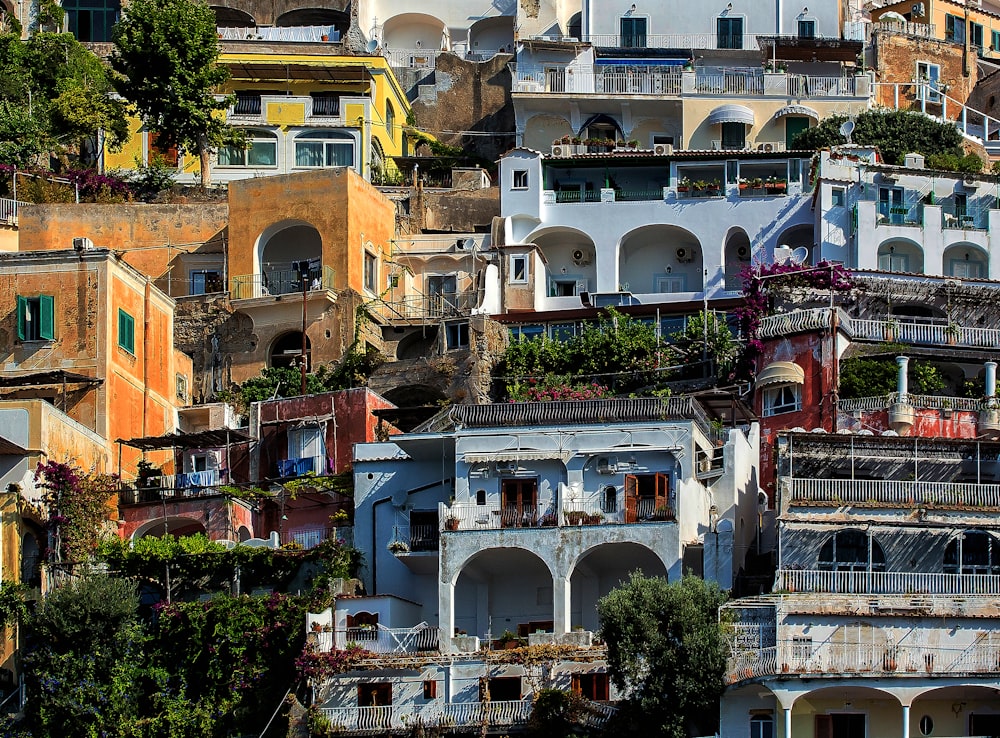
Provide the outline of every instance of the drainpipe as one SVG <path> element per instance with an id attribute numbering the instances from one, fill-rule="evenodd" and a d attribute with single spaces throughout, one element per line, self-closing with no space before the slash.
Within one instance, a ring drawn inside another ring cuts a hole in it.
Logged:
<path id="1" fill-rule="evenodd" d="M 985 395 L 987 399 L 993 399 L 996 395 L 997 362 L 991 361 L 985 362 Z"/>
<path id="2" fill-rule="evenodd" d="M 898 356 L 896 359 L 898 366 L 897 386 L 898 402 L 903 403 L 907 402 L 908 386 L 908 357 Z"/>

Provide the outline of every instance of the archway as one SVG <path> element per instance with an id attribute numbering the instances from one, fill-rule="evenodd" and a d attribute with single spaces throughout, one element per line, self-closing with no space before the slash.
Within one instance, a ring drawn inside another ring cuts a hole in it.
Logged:
<path id="1" fill-rule="evenodd" d="M 510 16 L 496 16 L 475 21 L 469 30 L 469 54 L 483 59 L 492 57 L 498 50 L 513 49 L 514 31 L 514 18 Z"/>
<path id="2" fill-rule="evenodd" d="M 653 225 L 638 229 L 626 235 L 622 240 L 619 251 L 619 285 L 621 289 L 637 294 L 650 293 L 676 293 L 699 292 L 703 290 L 703 250 L 697 238 L 687 230 L 675 226 Z"/>
<path id="3" fill-rule="evenodd" d="M 436 405 L 447 399 L 445 394 L 437 388 L 426 385 L 402 385 L 401 386 L 383 393 L 383 397 L 400 408 L 415 407 L 430 405 Z"/>
<path id="4" fill-rule="evenodd" d="M 737 227 L 732 227 L 727 235 L 724 248 L 725 282 L 725 289 L 734 291 L 743 289 L 740 277 L 742 270 L 750 263 L 752 255 L 752 248 L 749 236 L 744 229 Z"/>
<path id="5" fill-rule="evenodd" d="M 405 13 L 391 17 L 384 23 L 382 31 L 383 36 L 382 43 L 383 47 L 389 49 L 420 49 L 430 51 L 438 50 L 443 48 L 442 41 L 447 42 L 447 28 L 442 21 L 431 15 L 419 13 Z"/>
<path id="6" fill-rule="evenodd" d="M 334 26 L 340 33 L 342 39 L 351 24 L 348 14 L 331 9 L 321 8 L 301 8 L 287 12 L 278 16 L 275 21 L 275 26 L 283 27 L 306 26 Z"/>
<path id="7" fill-rule="evenodd" d="M 575 135 L 568 120 L 562 116 L 547 113 L 530 116 L 525 122 L 521 145 L 525 147 L 545 152 L 549 151 L 552 142 L 567 136 L 571 137 Z"/>
<path id="8" fill-rule="evenodd" d="M 178 537 L 207 533 L 205 525 L 201 522 L 192 518 L 181 516 L 172 516 L 149 521 L 136 529 L 132 536 L 133 540 L 145 537 L 159 538 L 168 535 Z"/>
<path id="9" fill-rule="evenodd" d="M 962 684 L 930 689 L 914 698 L 911 705 L 911 736 L 984 735 L 1000 735 L 1000 709 L 996 697 L 995 682 L 990 679 L 984 684 Z M 972 663 L 961 671 L 988 673 L 996 671 L 995 652 L 993 648 L 994 661 L 981 664 Z M 990 649 L 979 649 L 969 655 L 975 657 L 990 654 Z"/>
<path id="10" fill-rule="evenodd" d="M 413 332 L 399 340 L 396 347 L 396 356 L 397 360 L 417 359 L 432 356 L 435 351 L 438 339 L 438 331 L 436 326 L 432 326 L 428 329 Z M 386 393 L 385 397 L 389 399 Z"/>
<path id="11" fill-rule="evenodd" d="M 989 277 L 989 258 L 987 253 L 977 245 L 969 243 L 957 243 L 946 248 L 943 254 L 941 274 L 959 278 L 984 279 Z"/>
<path id="12" fill-rule="evenodd" d="M 879 734 L 890 735 L 902 735 L 903 709 L 899 699 L 887 691 L 871 687 L 846 685 L 838 685 L 813 690 L 797 698 L 792 709 L 792 735 L 862 736 Z M 869 727 L 875 717 L 880 728 L 880 733 L 873 733 Z"/>
<path id="13" fill-rule="evenodd" d="M 606 114 L 598 114 L 590 117 L 583 125 L 578 133 L 579 137 L 583 139 L 588 138 L 619 140 L 625 138 L 623 130 L 618 121 Z"/>
<path id="14" fill-rule="evenodd" d="M 570 18 L 567 23 L 566 29 L 569 37 L 579 40 L 582 40 L 582 14 L 579 12 L 575 12 Z"/>
<path id="15" fill-rule="evenodd" d="M 947 574 L 974 575 L 1000 575 L 1000 541 L 992 533 L 982 530 L 967 530 L 954 537 L 947 545 L 944 552 L 943 571 Z"/>
<path id="16" fill-rule="evenodd" d="M 776 242 L 777 247 L 784 246 L 792 249 L 803 248 L 807 249 L 807 256 L 802 262 L 803 264 L 812 265 L 814 256 L 814 227 L 811 225 L 797 225 L 784 230 L 779 236 Z"/>
<path id="17" fill-rule="evenodd" d="M 914 242 L 904 239 L 890 239 L 879 245 L 877 253 L 877 266 L 880 271 L 919 274 L 924 272 L 924 258 L 922 248 Z"/>
<path id="18" fill-rule="evenodd" d="M 290 220 L 276 223 L 264 230 L 258 238 L 255 253 L 255 272 L 260 282 L 260 295 L 276 295 L 302 291 L 301 272 L 301 262 L 307 262 L 306 278 L 308 284 L 317 277 L 322 278 L 322 237 L 315 227 L 303 221 Z"/>
<path id="19" fill-rule="evenodd" d="M 245 542 L 253 537 L 252 533 L 247 526 L 240 526 L 237 531 L 237 537 L 240 542 Z"/>
<path id="20" fill-rule="evenodd" d="M 456 581 L 454 601 L 456 629 L 473 635 L 498 637 L 506 631 L 524 636 L 537 630 L 551 631 L 553 620 L 553 579 L 548 566 L 539 556 L 523 548 L 490 548 L 475 554 L 464 564 Z"/>
<path id="21" fill-rule="evenodd" d="M 550 296 L 575 296 L 583 292 L 596 290 L 597 271 L 596 256 L 597 250 L 593 240 L 581 231 L 568 228 L 553 228 L 540 230 L 529 237 L 529 242 L 535 243 L 542 252 L 546 279 L 546 293 Z"/>
<path id="22" fill-rule="evenodd" d="M 573 567 L 570 583 L 572 625 L 582 625 L 585 630 L 597 631 L 599 625 L 596 608 L 598 600 L 625 581 L 636 570 L 648 577 L 667 577 L 667 569 L 657 554 L 641 544 L 624 542 L 598 545 L 582 554 Z"/>
<path id="23" fill-rule="evenodd" d="M 865 571 L 885 571 L 886 565 L 885 557 L 882 547 L 875 538 L 858 529 L 846 529 L 837 532 L 826 540 L 820 551 L 818 559 L 818 569 L 825 571 L 842 572 Z"/>
<path id="24" fill-rule="evenodd" d="M 285 333 L 276 338 L 269 352 L 269 367 L 280 367 L 295 368 L 299 367 L 302 354 L 302 333 L 298 331 Z M 307 335 L 305 343 L 307 371 L 311 369 L 311 345 Z"/>
<path id="25" fill-rule="evenodd" d="M 240 9 L 217 6 L 209 6 L 216 16 L 216 24 L 218 27 L 231 28 L 252 28 L 256 27 L 256 21 L 252 15 Z"/>

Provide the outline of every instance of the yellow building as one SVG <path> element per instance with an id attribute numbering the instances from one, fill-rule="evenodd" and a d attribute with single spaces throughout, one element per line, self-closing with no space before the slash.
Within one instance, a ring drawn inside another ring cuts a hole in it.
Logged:
<path id="1" fill-rule="evenodd" d="M 338 53 L 339 45 L 322 53 L 294 53 L 295 43 L 267 43 L 251 41 L 223 44 L 222 64 L 229 68 L 232 76 L 224 92 L 236 96 L 226 115 L 228 122 L 247 131 L 248 149 L 223 147 L 212 158 L 212 181 L 219 182 L 341 166 L 350 166 L 367 180 L 377 183 L 391 182 L 399 175 L 391 157 L 408 154 L 404 128 L 410 109 L 405 93 L 383 56 L 351 56 Z M 120 152 L 104 151 L 105 169 L 132 169 L 138 160 L 148 164 L 156 151 L 182 170 L 181 181 L 197 179 L 198 159 L 194 155 L 177 157 L 177 152 L 158 152 L 154 134 L 144 131 L 139 121 L 134 121 L 133 138 Z"/>
<path id="2" fill-rule="evenodd" d="M 930 37 L 964 45 L 971 51 L 987 58 L 1000 58 L 1000 3 L 983 0 L 967 3 L 954 0 L 904 0 L 871 10 L 873 22 L 912 24 L 904 27 L 907 31 L 924 33 Z"/>

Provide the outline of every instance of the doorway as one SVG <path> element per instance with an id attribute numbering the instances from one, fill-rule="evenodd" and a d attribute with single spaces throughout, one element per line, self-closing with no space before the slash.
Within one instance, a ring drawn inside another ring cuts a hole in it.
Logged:
<path id="1" fill-rule="evenodd" d="M 862 713 L 836 713 L 832 714 L 815 716 L 815 738 L 866 738 L 866 715 Z"/>
<path id="2" fill-rule="evenodd" d="M 809 119 L 805 117 L 791 116 L 785 117 L 785 135 L 786 149 L 793 150 L 792 142 L 803 132 L 809 129 Z"/>
<path id="3" fill-rule="evenodd" d="M 669 476 L 664 473 L 639 475 L 625 475 L 625 522 L 631 523 L 654 520 L 670 520 L 674 518 L 669 502 Z"/>
<path id="4" fill-rule="evenodd" d="M 537 518 L 537 479 L 503 479 L 501 486 L 501 519 L 504 527 L 529 527 L 535 525 Z"/>

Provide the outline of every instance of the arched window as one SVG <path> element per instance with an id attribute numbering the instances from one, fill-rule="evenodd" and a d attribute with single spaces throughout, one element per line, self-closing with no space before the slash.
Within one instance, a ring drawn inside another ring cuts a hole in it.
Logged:
<path id="1" fill-rule="evenodd" d="M 388 134 L 389 140 L 395 142 L 395 113 L 391 101 L 387 100 L 386 102 L 385 119 L 385 123 Z"/>
<path id="2" fill-rule="evenodd" d="M 302 134 L 297 137 L 295 143 L 295 166 L 301 168 L 314 168 L 348 166 L 354 166 L 354 140 L 351 136 L 330 131 L 315 131 Z"/>
<path id="3" fill-rule="evenodd" d="M 976 530 L 969 530 L 950 541 L 945 550 L 943 572 L 950 574 L 1000 574 L 1000 542 L 995 537 L 984 531 Z"/>
<path id="4" fill-rule="evenodd" d="M 265 131 L 249 130 L 247 134 L 247 147 L 235 146 L 223 146 L 218 151 L 218 167 L 276 167 L 277 139 L 275 135 Z"/>
<path id="5" fill-rule="evenodd" d="M 870 538 L 864 531 L 849 529 L 838 532 L 826 541 L 819 554 L 819 569 L 826 571 L 867 571 L 871 562 L 871 571 L 885 571 L 885 557 L 882 549 L 875 539 Z"/>

